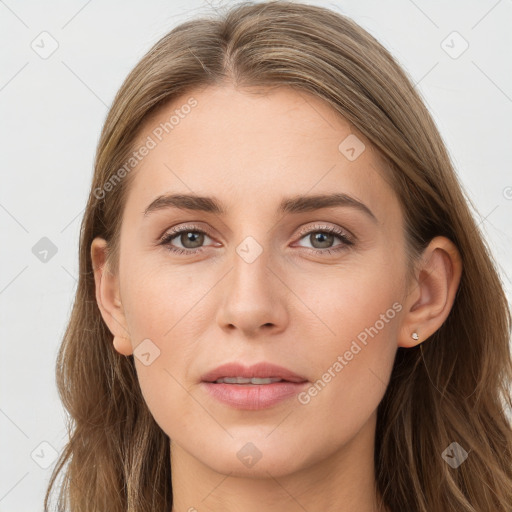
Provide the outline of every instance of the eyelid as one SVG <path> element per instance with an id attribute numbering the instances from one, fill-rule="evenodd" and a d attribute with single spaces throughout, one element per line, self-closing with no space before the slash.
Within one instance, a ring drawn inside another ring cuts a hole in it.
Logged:
<path id="1" fill-rule="evenodd" d="M 297 236 L 301 237 L 312 232 L 317 231 L 325 231 L 344 236 L 352 241 L 356 241 L 356 238 L 351 232 L 344 228 L 340 227 L 336 225 L 330 225 L 323 223 L 316 223 L 316 224 L 303 227 L 299 232 Z"/>
<path id="2" fill-rule="evenodd" d="M 332 233 L 344 236 L 350 240 L 355 242 L 356 238 L 349 230 L 333 225 L 328 225 L 324 223 L 315 223 L 317 224 L 303 226 L 295 236 L 301 238 L 305 235 L 309 234 L 315 230 L 321 231 L 325 230 Z M 162 235 L 158 238 L 160 242 L 168 238 L 173 234 L 183 232 L 184 230 L 197 231 L 204 231 L 208 236 L 213 237 L 213 230 L 201 224 L 184 223 L 186 224 L 179 224 L 165 230 Z"/>
<path id="3" fill-rule="evenodd" d="M 184 223 L 186 224 L 179 224 L 170 228 L 167 228 L 159 237 L 159 241 L 166 239 L 172 234 L 179 233 L 186 230 L 193 231 L 204 231 L 208 236 L 212 237 L 213 235 L 211 229 L 201 224 Z"/>

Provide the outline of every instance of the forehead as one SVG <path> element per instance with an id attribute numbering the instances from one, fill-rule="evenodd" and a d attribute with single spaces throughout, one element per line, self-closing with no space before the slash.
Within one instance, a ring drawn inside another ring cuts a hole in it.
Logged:
<path id="1" fill-rule="evenodd" d="M 330 105 L 311 94 L 286 87 L 270 90 L 247 91 L 228 86 L 210 86 L 197 89 L 175 99 L 152 114 L 143 124 L 134 147 L 139 147 L 150 139 L 152 148 L 137 162 L 126 205 L 135 205 L 140 212 L 159 194 L 178 193 L 218 196 L 228 209 L 251 208 L 270 209 L 285 196 L 340 192 L 349 193 L 364 202 L 373 204 L 375 213 L 381 208 L 379 203 L 386 202 L 388 209 L 396 199 L 392 190 L 386 182 L 381 159 L 368 140 L 334 110 Z"/>

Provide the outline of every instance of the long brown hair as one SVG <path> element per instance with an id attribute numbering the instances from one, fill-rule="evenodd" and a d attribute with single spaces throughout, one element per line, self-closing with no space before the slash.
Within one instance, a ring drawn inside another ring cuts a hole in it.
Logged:
<path id="1" fill-rule="evenodd" d="M 56 371 L 59 394 L 69 414 L 69 440 L 52 474 L 45 499 L 46 511 L 57 475 L 64 474 L 59 496 L 59 510 L 69 509 L 74 512 L 168 512 L 172 504 L 169 439 L 152 417 L 141 394 L 132 356 L 125 357 L 116 352 L 96 302 L 90 246 L 97 235 L 108 241 L 108 269 L 117 272 L 119 234 L 124 202 L 133 172 L 112 185 L 112 179 L 134 151 L 134 142 L 144 120 L 167 102 L 203 86 L 232 83 L 241 88 L 288 86 L 321 97 L 372 142 L 387 166 L 404 214 L 409 257 L 417 257 L 432 238 L 440 234 L 452 240 L 460 252 L 464 269 L 454 304 L 446 321 L 429 339 L 413 349 L 398 348 L 389 386 L 378 408 L 375 454 L 376 485 L 384 503 L 391 511 L 446 512 L 450 511 L 507 512 L 512 511 L 512 429 L 505 410 L 512 407 L 509 385 L 512 381 L 509 308 L 492 255 L 469 209 L 470 202 L 460 185 L 438 130 L 409 77 L 380 43 L 349 18 L 325 8 L 285 1 L 261 3 L 243 2 L 220 14 L 184 22 L 159 40 L 130 73 L 115 97 L 102 131 L 96 155 L 93 181 L 81 228 L 79 255 L 79 280 L 73 310 L 58 356 Z M 470 454 L 457 469 L 447 465 L 441 454 L 454 441 Z"/>

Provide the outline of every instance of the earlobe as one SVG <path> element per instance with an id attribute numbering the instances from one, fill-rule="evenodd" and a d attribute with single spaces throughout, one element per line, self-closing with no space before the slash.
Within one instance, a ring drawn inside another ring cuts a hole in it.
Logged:
<path id="1" fill-rule="evenodd" d="M 119 277 L 111 273 L 107 267 L 106 262 L 106 253 L 107 243 L 103 238 L 96 237 L 91 244 L 91 257 L 94 274 L 96 299 L 99 308 L 103 319 L 114 337 L 114 346 L 116 350 L 124 355 L 129 355 L 131 350 L 131 346 L 126 325 L 126 321 L 120 297 L 119 288 Z"/>
<path id="2" fill-rule="evenodd" d="M 439 329 L 448 316 L 452 308 L 462 273 L 462 263 L 459 251 L 449 238 L 439 236 L 432 239 L 423 254 L 420 263 L 416 270 L 416 280 L 411 285 L 405 300 L 404 314 L 398 340 L 398 346 L 408 348 L 415 346 L 424 341 Z"/>
<path id="3" fill-rule="evenodd" d="M 133 354 L 133 348 L 131 342 L 129 338 L 125 337 L 114 336 L 113 345 L 117 352 L 123 355 L 128 356 Z"/>

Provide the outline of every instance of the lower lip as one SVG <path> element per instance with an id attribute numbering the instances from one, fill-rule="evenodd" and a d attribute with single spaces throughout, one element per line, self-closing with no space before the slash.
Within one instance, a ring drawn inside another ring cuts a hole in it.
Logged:
<path id="1" fill-rule="evenodd" d="M 297 395 L 303 388 L 307 386 L 307 382 L 296 383 L 285 381 L 268 384 L 262 384 L 258 385 L 250 384 L 238 384 L 216 383 L 204 382 L 202 383 L 206 390 L 215 398 L 221 402 L 237 409 L 256 410 L 268 408 L 287 399 Z"/>

